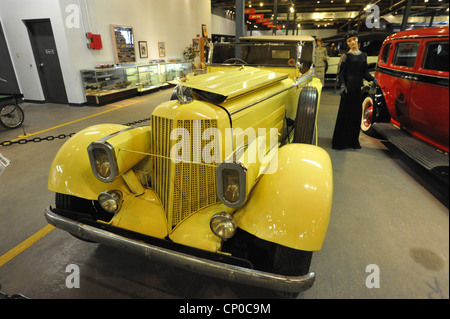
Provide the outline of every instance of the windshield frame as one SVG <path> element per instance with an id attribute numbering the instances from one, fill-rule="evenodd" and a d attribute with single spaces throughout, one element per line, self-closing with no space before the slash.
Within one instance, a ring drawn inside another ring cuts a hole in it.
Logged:
<path id="1" fill-rule="evenodd" d="M 218 42 L 211 45 L 208 56 L 208 60 L 207 65 L 212 66 L 236 66 L 240 64 L 226 64 L 218 62 L 213 63 L 214 48 L 228 46 L 226 47 L 248 46 L 252 47 L 257 46 L 259 47 L 264 46 L 268 47 L 269 51 L 271 47 L 295 47 L 295 54 L 294 63 L 291 65 L 267 64 L 246 64 L 251 67 L 284 68 L 295 68 L 300 69 L 302 66 L 302 58 L 303 46 L 309 41 L 299 41 L 295 42 L 283 41 L 277 42 L 273 41 L 269 42 L 262 42 L 247 41 L 243 42 Z M 314 44 L 312 43 L 313 52 L 312 53 L 314 56 Z"/>

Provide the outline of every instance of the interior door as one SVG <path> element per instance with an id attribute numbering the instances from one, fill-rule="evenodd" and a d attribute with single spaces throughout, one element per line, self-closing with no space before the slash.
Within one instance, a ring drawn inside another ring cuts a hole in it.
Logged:
<path id="1" fill-rule="evenodd" d="M 7 44 L 4 35 L 2 27 L 0 22 L 0 77 L 6 80 L 8 82 L 0 81 L 0 93 L 13 94 L 11 93 L 19 94 L 20 90 L 17 82 L 15 73 L 10 56 Z"/>
<path id="2" fill-rule="evenodd" d="M 56 103 L 67 104 L 68 101 L 62 74 L 57 50 L 54 38 L 51 24 L 49 19 L 41 19 L 39 20 L 27 20 L 25 21 L 33 51 L 38 71 L 43 92 L 47 103 Z"/>

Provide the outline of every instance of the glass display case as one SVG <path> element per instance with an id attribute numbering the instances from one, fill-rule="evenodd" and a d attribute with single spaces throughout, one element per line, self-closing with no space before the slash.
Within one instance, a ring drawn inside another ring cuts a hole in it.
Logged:
<path id="1" fill-rule="evenodd" d="M 154 63 L 146 65 L 141 65 L 137 66 L 139 81 L 139 86 L 138 90 L 142 93 L 156 88 L 160 88 L 165 86 L 170 85 L 169 81 L 178 80 L 181 76 L 185 76 L 192 71 L 192 62 L 163 62 L 161 63 Z"/>
<path id="2" fill-rule="evenodd" d="M 135 66 L 126 66 L 128 67 L 103 68 L 87 70 L 81 70 L 81 74 L 86 96 L 86 101 L 88 105 L 102 105 L 117 100 L 123 99 L 137 94 L 137 72 Z"/>
<path id="3" fill-rule="evenodd" d="M 179 79 L 182 75 L 186 76 L 188 73 L 192 72 L 192 63 L 190 62 L 169 62 L 165 63 L 160 63 L 160 69 L 161 75 L 165 77 L 162 81 L 163 83 Z"/>
<path id="4" fill-rule="evenodd" d="M 140 94 L 144 94 L 172 85 L 170 81 L 176 80 L 183 76 L 185 76 L 192 71 L 192 62 L 165 62 L 158 63 L 135 65 L 130 65 L 108 68 L 89 69 L 81 70 L 81 74 L 86 96 L 86 101 L 88 105 L 103 105 L 115 101 L 131 97 Z"/>
<path id="5" fill-rule="evenodd" d="M 150 64 L 148 65 L 141 65 L 137 66 L 138 80 L 139 84 L 138 85 L 138 91 L 143 92 L 161 87 L 160 74 L 158 64 Z"/>

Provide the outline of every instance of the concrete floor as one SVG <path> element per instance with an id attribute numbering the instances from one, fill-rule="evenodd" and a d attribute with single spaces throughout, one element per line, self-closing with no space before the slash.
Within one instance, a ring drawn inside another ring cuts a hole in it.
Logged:
<path id="1" fill-rule="evenodd" d="M 334 172 L 334 193 L 332 214 L 326 239 L 321 251 L 314 253 L 311 269 L 317 273 L 315 285 L 298 297 L 304 299 L 341 298 L 449 298 L 449 221 L 448 188 L 385 141 L 377 140 L 361 134 L 360 141 L 363 149 L 337 151 L 330 149 L 339 98 L 330 87 L 323 92 L 319 115 L 319 145 L 330 153 Z M 12 161 L 0 177 L 0 283 L 2 291 L 9 294 L 20 293 L 31 298 L 279 298 L 273 292 L 209 278 L 144 259 L 128 253 L 100 245 L 85 243 L 58 229 L 53 230 L 19 255 L 9 260 L 7 252 L 16 252 L 22 243 L 47 225 L 43 215 L 44 207 L 54 203 L 54 194 L 47 190 L 47 178 L 52 159 L 65 140 L 58 140 L 0 147 L 0 153 Z M 170 89 L 100 107 L 74 107 L 52 104 L 22 104 L 26 115 L 23 127 L 12 131 L 0 130 L 0 141 L 17 139 L 25 131 L 29 138 L 72 133 L 97 123 L 125 123 L 149 117 L 155 106 L 170 98 Z M 66 288 L 67 275 L 66 267 L 71 264 L 78 265 L 80 270 L 80 288 Z M 375 273 L 369 265 L 376 265 L 380 274 L 379 288 L 367 288 L 366 279 Z"/>

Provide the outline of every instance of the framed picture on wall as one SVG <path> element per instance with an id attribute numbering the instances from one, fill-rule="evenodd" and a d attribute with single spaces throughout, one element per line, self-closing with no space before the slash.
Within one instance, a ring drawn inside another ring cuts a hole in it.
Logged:
<path id="1" fill-rule="evenodd" d="M 207 37 L 207 26 L 204 24 L 202 24 L 202 37 Z"/>
<path id="2" fill-rule="evenodd" d="M 133 31 L 133 27 L 129 26 L 117 25 L 110 24 L 110 30 L 112 39 L 114 58 L 115 63 L 121 64 L 122 63 L 134 63 L 136 60 L 135 45 Z"/>
<path id="3" fill-rule="evenodd" d="M 159 57 L 165 57 L 165 42 L 158 42 L 158 45 Z"/>
<path id="4" fill-rule="evenodd" d="M 147 41 L 139 41 L 138 44 L 139 44 L 139 48 L 140 58 L 148 58 L 148 50 Z"/>
<path id="5" fill-rule="evenodd" d="M 200 48 L 199 50 L 199 39 L 193 39 L 193 47 L 195 52 L 199 52 Z"/>

